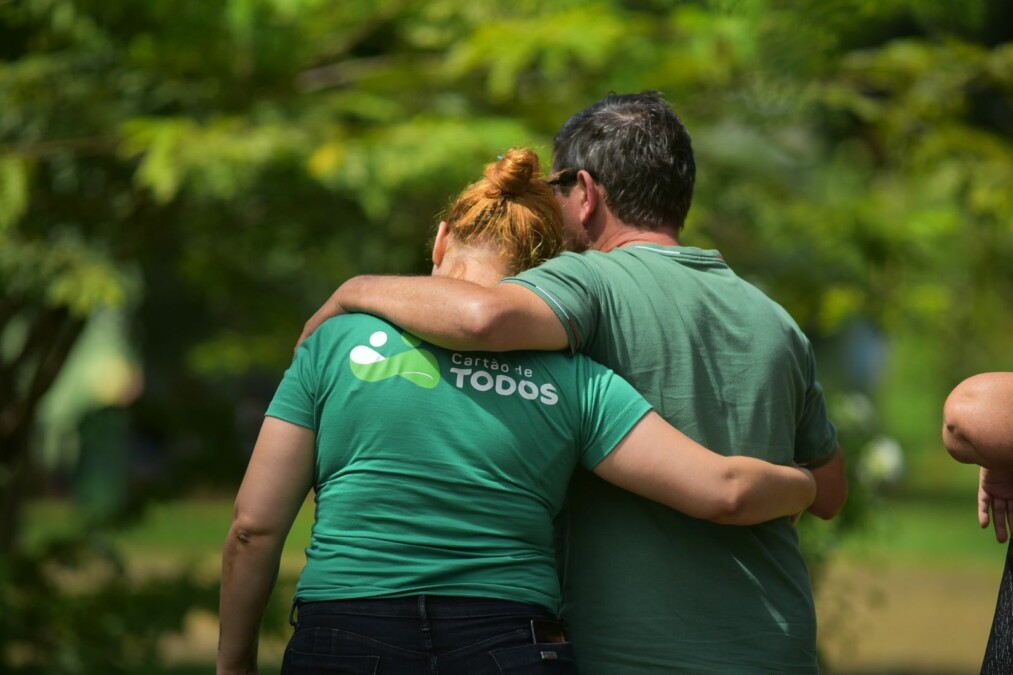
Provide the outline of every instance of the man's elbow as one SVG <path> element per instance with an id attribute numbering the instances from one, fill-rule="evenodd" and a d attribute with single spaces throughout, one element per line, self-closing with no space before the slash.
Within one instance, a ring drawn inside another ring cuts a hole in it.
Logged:
<path id="1" fill-rule="evenodd" d="M 460 309 L 461 321 L 459 325 L 461 348 L 479 349 L 489 351 L 505 351 L 511 349 L 511 345 L 507 344 L 502 340 L 510 334 L 505 328 L 509 320 L 509 312 L 496 298 L 484 293 L 481 297 L 473 298 L 463 303 Z"/>

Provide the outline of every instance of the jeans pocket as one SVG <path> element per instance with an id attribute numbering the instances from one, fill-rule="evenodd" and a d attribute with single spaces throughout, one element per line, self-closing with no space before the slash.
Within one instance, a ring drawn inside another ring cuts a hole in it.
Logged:
<path id="1" fill-rule="evenodd" d="M 381 656 L 372 650 L 355 636 L 342 631 L 322 628 L 307 628 L 294 633 L 285 652 L 281 671 L 282 675 L 375 675 L 379 667 Z"/>
<path id="2" fill-rule="evenodd" d="M 503 675 L 575 675 L 577 671 L 572 645 L 567 642 L 562 643 L 546 643 L 530 644 L 499 649 L 490 651 L 490 655 Z"/>

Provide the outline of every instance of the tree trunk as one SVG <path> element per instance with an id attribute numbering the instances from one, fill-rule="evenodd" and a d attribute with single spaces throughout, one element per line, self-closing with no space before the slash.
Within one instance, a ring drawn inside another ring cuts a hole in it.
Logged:
<path id="1" fill-rule="evenodd" d="M 30 473 L 28 465 L 28 443 L 30 435 L 25 428 L 12 436 L 8 436 L 0 439 L 4 450 L 5 460 L 0 466 L 0 555 L 14 551 L 18 541 L 18 534 L 20 530 L 22 506 L 27 493 L 26 487 L 27 479 Z M 5 459 L 9 457 L 21 457 L 22 461 L 16 464 L 11 464 Z"/>
<path id="2" fill-rule="evenodd" d="M 40 401 L 49 390 L 63 366 L 85 323 L 84 319 L 72 315 L 64 308 L 45 309 L 32 318 L 26 338 L 19 352 L 8 361 L 0 362 L 0 554 L 12 551 L 17 546 L 23 502 L 31 493 L 31 438 Z M 0 327 L 1 336 L 7 326 L 6 320 Z"/>

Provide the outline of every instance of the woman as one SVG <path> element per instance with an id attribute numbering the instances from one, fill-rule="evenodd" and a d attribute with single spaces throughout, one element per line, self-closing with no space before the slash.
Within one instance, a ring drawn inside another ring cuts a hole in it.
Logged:
<path id="1" fill-rule="evenodd" d="M 560 599 L 553 554 L 552 520 L 561 509 L 569 476 L 578 463 L 609 481 L 696 517 L 747 525 L 804 511 L 815 495 L 815 483 L 806 470 L 714 454 L 672 428 L 622 378 L 587 358 L 528 352 L 493 354 L 452 352 L 425 343 L 373 316 L 347 315 L 329 321 L 301 346 L 269 409 L 237 499 L 235 516 L 223 556 L 219 673 L 256 672 L 256 636 L 287 532 L 310 487 L 316 491 L 317 510 L 311 543 L 296 593 L 298 624 L 286 653 L 282 672 L 575 673 L 571 649 L 556 618 Z M 514 150 L 486 168 L 485 178 L 465 189 L 439 227 L 433 249 L 434 273 L 491 285 L 562 251 L 564 235 L 559 207 L 532 151 Z"/>

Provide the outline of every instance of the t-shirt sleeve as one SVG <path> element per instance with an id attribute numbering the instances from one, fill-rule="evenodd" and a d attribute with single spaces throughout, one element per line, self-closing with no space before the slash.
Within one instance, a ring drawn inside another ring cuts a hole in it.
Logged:
<path id="1" fill-rule="evenodd" d="M 807 388 L 796 432 L 795 462 L 809 469 L 818 468 L 831 460 L 836 452 L 837 444 L 837 430 L 829 418 L 823 390 L 816 378 L 815 358 L 812 349 L 808 346 Z"/>
<path id="2" fill-rule="evenodd" d="M 585 361 L 581 368 L 586 374 L 581 392 L 580 463 L 590 470 L 610 454 L 640 420 L 653 407 L 629 383 L 608 368 L 585 357 L 578 357 Z"/>
<path id="3" fill-rule="evenodd" d="M 566 330 L 571 354 L 581 351 L 584 344 L 594 335 L 597 329 L 601 305 L 599 298 L 600 286 L 595 268 L 580 254 L 564 253 L 516 276 L 504 279 L 501 283 L 515 283 L 526 287 L 541 297 L 553 310 Z"/>
<path id="4" fill-rule="evenodd" d="M 317 358 L 322 328 L 301 344 L 292 363 L 286 371 L 265 415 L 273 417 L 317 431 L 315 408 L 318 377 Z"/>

